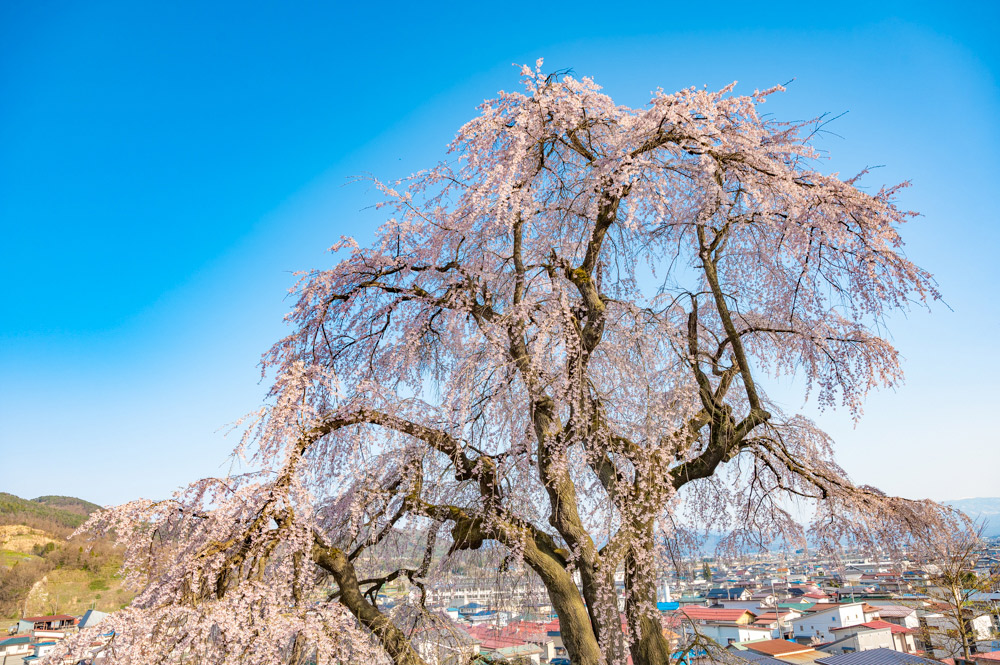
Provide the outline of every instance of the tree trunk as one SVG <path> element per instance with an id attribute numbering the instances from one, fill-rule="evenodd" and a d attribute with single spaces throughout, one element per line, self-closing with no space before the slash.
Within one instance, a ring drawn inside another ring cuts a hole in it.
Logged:
<path id="1" fill-rule="evenodd" d="M 633 641 L 630 649 L 632 657 L 633 665 L 665 665 L 669 663 L 670 649 L 669 644 L 664 635 L 656 607 L 656 588 L 655 581 L 638 569 L 634 558 L 631 554 L 626 558 L 625 579 L 627 596 L 626 611 L 631 627 L 639 632 L 638 639 Z"/>
<path id="2" fill-rule="evenodd" d="M 553 558 L 540 551 L 536 544 L 529 540 L 525 549 L 525 560 L 539 575 L 548 592 L 550 599 L 559 618 L 561 637 L 573 665 L 603 665 L 603 659 L 587 608 L 571 575 Z"/>

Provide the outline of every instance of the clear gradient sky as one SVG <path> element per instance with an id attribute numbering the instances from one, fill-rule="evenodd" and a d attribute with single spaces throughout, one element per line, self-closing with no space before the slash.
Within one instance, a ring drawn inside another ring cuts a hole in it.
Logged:
<path id="1" fill-rule="evenodd" d="M 908 497 L 940 499 L 1000 495 L 1000 442 L 997 434 L 1000 315 L 997 310 L 997 199 L 1000 192 L 1000 3 L 635 3 L 591 2 L 444 4 L 405 3 L 145 2 L 6 0 L 0 4 L 0 226 L 0 490 L 26 496 L 71 494 L 103 504 L 158 497 L 199 476 L 224 473 L 233 443 L 220 429 L 259 404 L 265 391 L 255 362 L 282 333 L 292 271 L 329 265 L 325 249 L 344 233 L 366 240 L 379 221 L 373 191 L 350 177 L 369 172 L 388 179 L 435 163 L 458 127 L 496 90 L 518 86 L 516 64 L 545 57 L 547 67 L 593 76 L 619 103 L 642 105 L 652 90 L 739 82 L 739 92 L 796 80 L 765 108 L 784 120 L 846 112 L 819 146 L 831 152 L 829 169 L 851 174 L 866 165 L 882 165 L 867 182 L 871 186 L 911 179 L 901 203 L 924 214 L 905 230 L 909 256 L 936 274 L 948 305 L 895 318 L 892 338 L 905 357 L 906 386 L 871 397 L 865 417 L 855 429 L 846 413 L 822 413 L 819 420 L 837 439 L 841 461 L 853 478 Z M 801 406 L 789 390 L 787 407 Z"/>

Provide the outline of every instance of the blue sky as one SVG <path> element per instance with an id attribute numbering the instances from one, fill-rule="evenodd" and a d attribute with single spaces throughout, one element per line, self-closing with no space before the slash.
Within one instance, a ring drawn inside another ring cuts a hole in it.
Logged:
<path id="1" fill-rule="evenodd" d="M 619 103 L 642 105 L 652 89 L 739 83 L 740 91 L 796 80 L 765 108 L 786 120 L 847 111 L 819 146 L 831 152 L 830 169 L 845 173 L 880 164 L 869 185 L 912 179 L 902 204 L 924 214 L 906 230 L 909 256 L 937 275 L 949 306 L 896 318 L 893 339 L 905 357 L 906 386 L 873 397 L 858 428 L 842 413 L 819 414 L 838 441 L 840 459 L 855 479 L 904 496 L 942 499 L 1000 494 L 1000 448 L 994 423 L 1000 362 L 991 347 L 1000 325 L 995 284 L 999 232 L 995 217 L 1000 148 L 997 26 L 1000 13 L 995 3 L 710 4 L 558 2 L 540 5 L 397 4 L 213 3 L 57 2 L 8 0 L 0 5 L 0 254 L 4 302 L 0 322 L 0 488 L 24 496 L 70 493 L 104 504 L 164 495 L 195 477 L 226 472 L 231 445 L 220 429 L 259 404 L 265 390 L 255 362 L 282 332 L 292 271 L 329 265 L 325 250 L 343 233 L 365 239 L 379 221 L 372 190 L 349 179 L 368 172 L 387 179 L 432 164 L 481 99 L 518 85 L 515 64 L 545 58 L 547 67 L 593 76 Z"/>

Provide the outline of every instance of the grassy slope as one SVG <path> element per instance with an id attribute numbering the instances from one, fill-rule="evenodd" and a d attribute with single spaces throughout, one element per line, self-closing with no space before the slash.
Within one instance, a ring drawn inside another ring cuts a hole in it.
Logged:
<path id="1" fill-rule="evenodd" d="M 36 560 L 40 560 L 40 557 L 34 555 L 13 550 L 4 549 L 0 549 L 0 568 L 6 567 L 8 568 L 19 562 Z"/>
<path id="2" fill-rule="evenodd" d="M 63 613 L 74 615 L 79 615 L 92 608 L 108 612 L 122 608 L 131 601 L 133 594 L 122 588 L 121 580 L 116 577 L 117 571 L 115 566 L 107 566 L 97 571 L 64 568 L 51 571 L 35 585 L 28 597 L 25 607 L 28 615 L 36 614 Z"/>

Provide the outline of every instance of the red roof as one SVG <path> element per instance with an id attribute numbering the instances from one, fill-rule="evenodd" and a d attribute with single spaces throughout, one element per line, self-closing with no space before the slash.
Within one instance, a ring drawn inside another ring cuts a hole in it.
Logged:
<path id="1" fill-rule="evenodd" d="M 909 634 L 915 632 L 914 630 L 882 620 L 874 620 L 861 624 L 867 627 L 875 629 L 889 628 L 893 634 Z"/>
<path id="2" fill-rule="evenodd" d="M 532 622 L 518 621 L 502 627 L 481 625 L 473 626 L 462 626 L 473 638 L 481 641 L 486 640 L 511 640 L 519 642 L 526 642 L 543 643 L 551 640 L 546 633 L 551 623 L 544 624 Z M 558 631 L 558 626 L 554 629 Z"/>
<path id="3" fill-rule="evenodd" d="M 881 620 L 874 620 L 865 623 L 857 624 L 850 626 L 843 626 L 831 629 L 834 631 L 844 630 L 860 626 L 874 630 L 889 628 L 892 634 L 908 634 L 916 632 L 911 629 Z"/>
<path id="4" fill-rule="evenodd" d="M 976 660 L 991 660 L 1000 661 L 1000 650 L 995 651 L 984 653 L 980 653 L 974 654 L 973 658 Z"/>
<path id="5" fill-rule="evenodd" d="M 29 621 L 35 623 L 41 622 L 64 621 L 75 621 L 75 617 L 68 615 L 50 615 L 48 616 L 25 617 L 20 620 L 23 621 Z"/>
<path id="6" fill-rule="evenodd" d="M 479 640 L 482 647 L 489 649 L 497 649 L 515 646 L 522 646 L 526 645 L 526 641 L 511 638 L 497 637 L 488 637 Z"/>
<path id="7" fill-rule="evenodd" d="M 757 619 L 760 620 L 776 621 L 777 619 L 782 618 L 788 617 L 792 612 L 788 610 L 777 612 L 772 610 L 770 611 L 764 612 L 758 615 Z"/>

